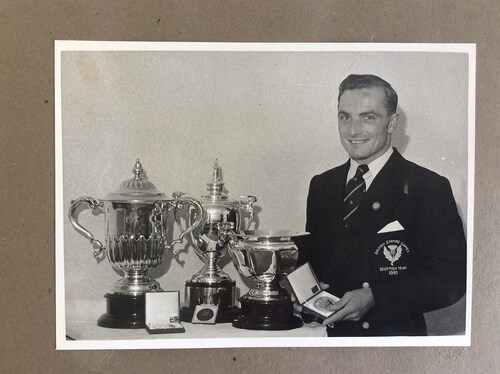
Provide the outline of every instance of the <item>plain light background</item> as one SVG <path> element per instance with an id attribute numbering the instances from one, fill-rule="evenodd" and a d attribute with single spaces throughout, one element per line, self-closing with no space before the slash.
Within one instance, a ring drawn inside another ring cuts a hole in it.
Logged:
<path id="1" fill-rule="evenodd" d="M 119 276 L 105 260 L 98 264 L 92 256 L 90 243 L 73 230 L 66 215 L 71 200 L 86 195 L 99 199 L 116 189 L 122 181 L 131 177 L 135 158 L 140 159 L 150 179 L 159 190 L 169 194 L 181 190 L 196 198 L 204 194 L 207 182 L 211 179 L 213 162 L 219 160 L 230 197 L 248 194 L 258 196 L 256 225 L 261 229 L 280 229 L 303 230 L 308 183 L 312 176 L 347 161 L 347 156 L 340 143 L 337 130 L 336 105 L 338 83 L 350 73 L 369 73 L 378 75 L 390 82 L 399 95 L 399 125 L 392 142 L 406 158 L 449 178 L 465 227 L 467 204 L 467 115 L 468 55 L 458 53 L 390 52 L 280 52 L 120 51 L 80 52 L 62 51 L 62 117 L 64 192 L 64 237 L 66 304 L 66 319 L 96 318 L 106 310 L 103 295 Z M 185 281 L 201 268 L 202 263 L 192 248 L 185 246 L 177 261 L 170 256 L 153 274 L 165 290 L 180 290 L 183 301 Z M 430 334 L 455 334 L 464 331 L 465 304 L 464 299 L 453 307 L 426 315 Z M 104 240 L 104 215 L 96 217 L 87 211 L 80 215 L 80 222 L 100 240 Z M 241 296 L 249 289 L 227 257 L 222 260 L 223 269 L 236 281 Z"/>
<path id="2" fill-rule="evenodd" d="M 311 0 L 263 0 L 243 1 L 151 0 L 146 3 L 128 0 L 89 1 L 53 0 L 38 2 L 23 0 L 4 0 L 1 6 L 0 111 L 1 199 L 3 212 L 0 216 L 0 268 L 4 287 L 0 294 L 2 317 L 0 371 L 10 373 L 44 372 L 57 373 L 202 373 L 222 371 L 229 373 L 312 373 L 353 372 L 374 373 L 399 371 L 403 373 L 497 373 L 500 366 L 498 324 L 500 317 L 500 301 L 497 290 L 500 255 L 498 249 L 500 217 L 498 188 L 499 174 L 498 168 L 500 131 L 498 125 L 499 67 L 498 3 L 490 0 L 380 1 Z M 239 349 L 55 351 L 56 304 L 55 299 L 54 166 L 54 44 L 55 40 L 101 40 L 239 42 L 302 42 L 477 43 L 475 206 L 474 213 L 474 263 L 471 347 L 379 348 L 269 348 Z"/>

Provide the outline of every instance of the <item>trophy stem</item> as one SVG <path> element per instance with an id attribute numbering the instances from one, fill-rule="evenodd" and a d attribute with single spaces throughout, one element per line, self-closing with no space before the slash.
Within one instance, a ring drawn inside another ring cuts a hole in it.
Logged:
<path id="1" fill-rule="evenodd" d="M 149 273 L 150 269 L 130 269 L 125 273 L 124 277 L 115 283 L 113 290 L 114 294 L 131 295 L 137 295 L 142 294 L 146 292 L 161 290 L 159 283 L 149 277 Z"/>
<path id="2" fill-rule="evenodd" d="M 270 297 L 275 294 L 277 293 L 276 288 L 277 285 L 276 285 L 274 281 L 265 281 L 257 285 L 260 289 L 264 297 Z"/>
<path id="3" fill-rule="evenodd" d="M 220 258 L 220 252 L 218 251 L 210 251 L 204 253 L 205 260 L 205 264 L 200 272 L 205 274 L 209 277 L 213 277 L 221 272 L 221 270 L 217 263 L 219 258 Z"/>
<path id="4" fill-rule="evenodd" d="M 255 287 L 249 290 L 248 295 L 254 299 L 269 300 L 279 298 L 282 293 L 278 284 L 273 278 L 273 280 L 259 279 L 257 278 Z"/>

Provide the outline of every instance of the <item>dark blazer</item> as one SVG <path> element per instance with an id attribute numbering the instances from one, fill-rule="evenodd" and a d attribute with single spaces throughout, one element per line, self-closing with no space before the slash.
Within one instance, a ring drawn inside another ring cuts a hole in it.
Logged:
<path id="1" fill-rule="evenodd" d="M 349 162 L 312 178 L 307 203 L 307 219 L 306 230 L 311 233 L 309 242 L 299 247 L 299 264 L 309 261 L 320 280 L 330 285 L 329 292 L 339 297 L 343 296 L 345 292 L 361 288 L 364 282 L 368 282 L 372 290 L 376 306 L 372 309 L 358 322 L 341 322 L 328 329 L 329 336 L 347 336 L 426 335 L 426 327 L 423 313 L 448 306 L 458 301 L 465 294 L 466 258 L 466 243 L 463 227 L 448 180 L 427 169 L 405 160 L 395 148 L 393 154 L 373 181 L 359 206 L 355 222 L 345 227 L 342 218 L 342 205 Z M 388 224 L 395 221 L 402 226 L 404 230 L 377 233 Z"/>

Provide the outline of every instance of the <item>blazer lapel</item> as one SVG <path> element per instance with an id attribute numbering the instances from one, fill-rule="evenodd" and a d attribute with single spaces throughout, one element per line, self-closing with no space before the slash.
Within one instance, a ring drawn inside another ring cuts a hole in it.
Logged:
<path id="1" fill-rule="evenodd" d="M 331 261 L 327 266 L 329 272 L 341 265 L 344 260 L 353 252 L 358 249 L 363 240 L 381 224 L 386 216 L 405 194 L 404 184 L 402 174 L 404 163 L 404 159 L 394 148 L 394 153 L 372 182 L 356 213 L 356 220 L 350 224 L 350 228 L 343 231 L 340 239 L 331 256 Z M 335 208 L 340 212 L 338 220 L 334 226 L 343 228 L 343 223 L 341 215 L 344 189 L 342 189 L 342 193 L 340 197 L 340 206 Z M 337 240 L 333 236 L 331 240 Z M 345 189 L 345 176 L 344 178 L 344 187 Z"/>
<path id="2" fill-rule="evenodd" d="M 342 228 L 343 224 L 342 216 L 343 200 L 346 182 L 346 180 L 350 165 L 350 161 L 347 161 L 345 164 L 341 165 L 337 173 L 332 176 L 332 180 L 327 184 L 328 191 L 325 191 L 324 196 L 328 196 L 328 201 L 326 203 L 330 216 L 331 226 L 333 230 L 340 228 Z"/>

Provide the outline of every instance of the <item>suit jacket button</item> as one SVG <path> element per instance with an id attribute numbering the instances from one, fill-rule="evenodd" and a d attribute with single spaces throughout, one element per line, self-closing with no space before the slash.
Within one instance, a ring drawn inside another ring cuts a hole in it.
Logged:
<path id="1" fill-rule="evenodd" d="M 370 284 L 368 282 L 364 282 L 362 285 L 362 288 L 366 288 L 365 289 L 370 287 Z"/>
<path id="2" fill-rule="evenodd" d="M 367 330 L 370 327 L 368 322 L 363 322 L 362 325 L 363 329 Z"/>
<path id="3" fill-rule="evenodd" d="M 379 202 L 377 201 L 375 201 L 372 205 L 372 209 L 375 211 L 379 210 L 381 206 Z"/>

